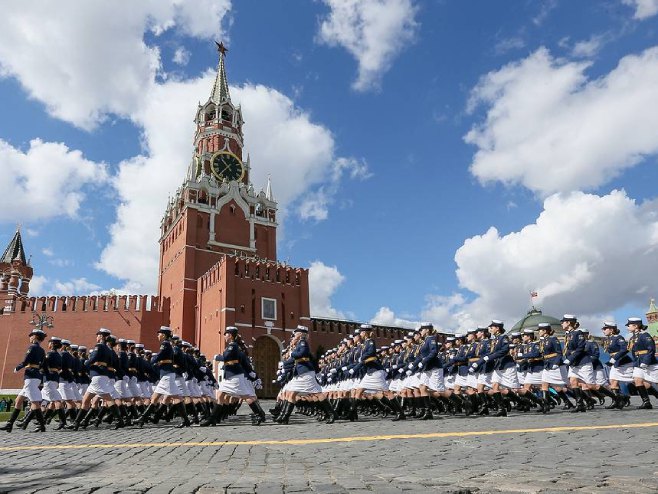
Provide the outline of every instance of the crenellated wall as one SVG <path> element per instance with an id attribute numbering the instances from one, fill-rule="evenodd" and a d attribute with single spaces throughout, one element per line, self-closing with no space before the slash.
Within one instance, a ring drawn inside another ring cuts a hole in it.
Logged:
<path id="1" fill-rule="evenodd" d="M 69 340 L 73 343 L 91 348 L 95 345 L 95 333 L 101 327 L 108 328 L 120 338 L 132 339 L 145 344 L 146 348 L 157 350 L 158 345 L 156 334 L 158 327 L 169 324 L 169 300 L 153 296 L 97 295 L 92 296 L 52 296 L 32 297 L 16 301 L 14 311 L 0 316 L 0 389 L 13 389 L 22 387 L 22 372 L 14 374 L 13 369 L 21 360 L 29 343 L 27 334 L 34 328 L 31 323 L 33 312 L 46 314 L 53 317 L 53 328 L 43 328 L 51 336 L 55 335 Z"/>

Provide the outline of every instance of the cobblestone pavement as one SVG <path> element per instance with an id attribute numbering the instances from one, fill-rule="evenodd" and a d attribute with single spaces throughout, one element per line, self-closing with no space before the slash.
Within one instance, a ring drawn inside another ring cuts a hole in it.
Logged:
<path id="1" fill-rule="evenodd" d="M 0 436 L 0 492 L 48 493 L 52 492 L 93 493 L 273 493 L 318 492 L 322 493 L 477 492 L 549 493 L 553 492 L 604 493 L 611 492 L 658 493 L 658 467 L 654 448 L 658 437 L 658 410 L 593 411 L 578 414 L 556 411 L 547 416 L 513 413 L 508 418 L 478 417 L 450 417 L 424 422 L 413 420 L 396 423 L 385 420 L 366 420 L 328 425 L 295 414 L 289 427 L 268 423 L 252 428 L 243 406 L 238 417 L 219 427 L 178 429 L 168 425 L 118 430 L 52 431 L 42 434 L 18 431 Z M 307 440 L 295 445 L 289 440 Z M 37 449 L 17 449 L 31 445 Z"/>

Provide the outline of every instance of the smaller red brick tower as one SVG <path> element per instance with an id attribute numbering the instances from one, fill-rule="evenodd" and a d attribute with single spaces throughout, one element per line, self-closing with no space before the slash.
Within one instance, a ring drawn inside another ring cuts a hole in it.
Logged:
<path id="1" fill-rule="evenodd" d="M 250 179 L 250 159 L 243 159 L 244 138 L 242 128 L 244 123 L 240 107 L 231 102 L 225 67 L 226 49 L 222 43 L 217 43 L 219 58 L 216 78 L 209 99 L 198 107 L 195 118 L 196 130 L 194 138 L 192 158 L 184 181 L 168 204 L 161 223 L 160 260 L 158 295 L 170 299 L 170 327 L 188 341 L 195 341 L 197 290 L 197 280 L 226 255 L 233 255 L 271 260 L 276 260 L 276 217 L 277 205 L 273 198 L 269 183 L 266 191 L 255 192 Z"/>
<path id="2" fill-rule="evenodd" d="M 4 315 L 8 315 L 16 311 L 16 301 L 25 299 L 29 292 L 29 284 L 33 274 L 33 270 L 26 258 L 20 231 L 18 227 L 16 233 L 0 258 L 0 312 Z"/>

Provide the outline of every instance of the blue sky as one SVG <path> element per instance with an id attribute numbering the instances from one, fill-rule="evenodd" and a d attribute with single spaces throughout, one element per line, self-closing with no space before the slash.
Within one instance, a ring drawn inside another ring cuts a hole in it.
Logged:
<path id="1" fill-rule="evenodd" d="M 213 40 L 223 40 L 229 48 L 226 64 L 233 102 L 241 103 L 245 117 L 245 151 L 251 153 L 254 187 L 264 187 L 269 173 L 280 208 L 279 258 L 311 269 L 312 314 L 407 325 L 426 319 L 452 331 L 500 317 L 513 324 L 530 305 L 529 291 L 539 292 L 535 303 L 551 314 L 576 313 L 593 329 L 604 319 L 643 314 L 658 288 L 652 273 L 658 268 L 658 203 L 656 199 L 658 136 L 658 0 L 546 1 L 478 1 L 350 0 L 244 2 L 207 0 L 194 2 L 130 2 L 130 8 L 117 9 L 115 2 L 9 2 L 0 6 L 0 164 L 5 179 L 0 188 L 0 244 L 8 243 L 19 221 L 35 272 L 32 294 L 76 294 L 111 290 L 154 294 L 157 279 L 158 225 L 168 197 L 181 183 L 190 160 L 195 104 L 208 98 L 217 61 Z"/>

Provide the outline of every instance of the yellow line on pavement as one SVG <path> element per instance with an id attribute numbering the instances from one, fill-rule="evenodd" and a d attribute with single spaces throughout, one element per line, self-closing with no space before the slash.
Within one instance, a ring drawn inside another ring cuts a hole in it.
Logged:
<path id="1" fill-rule="evenodd" d="M 213 447 L 229 445 L 307 445 L 331 443 L 390 440 L 449 438 L 529 433 L 551 433 L 614 429 L 629 429 L 658 427 L 658 422 L 650 422 L 648 423 L 614 424 L 606 425 L 545 427 L 537 428 L 492 430 L 480 431 L 463 431 L 409 434 L 400 434 L 327 438 L 294 439 L 276 440 L 261 440 L 194 442 L 127 443 L 99 444 L 66 444 L 22 446 L 8 446 L 0 447 L 0 451 L 61 450 L 86 449 L 114 449 L 147 448 L 198 447 Z"/>

